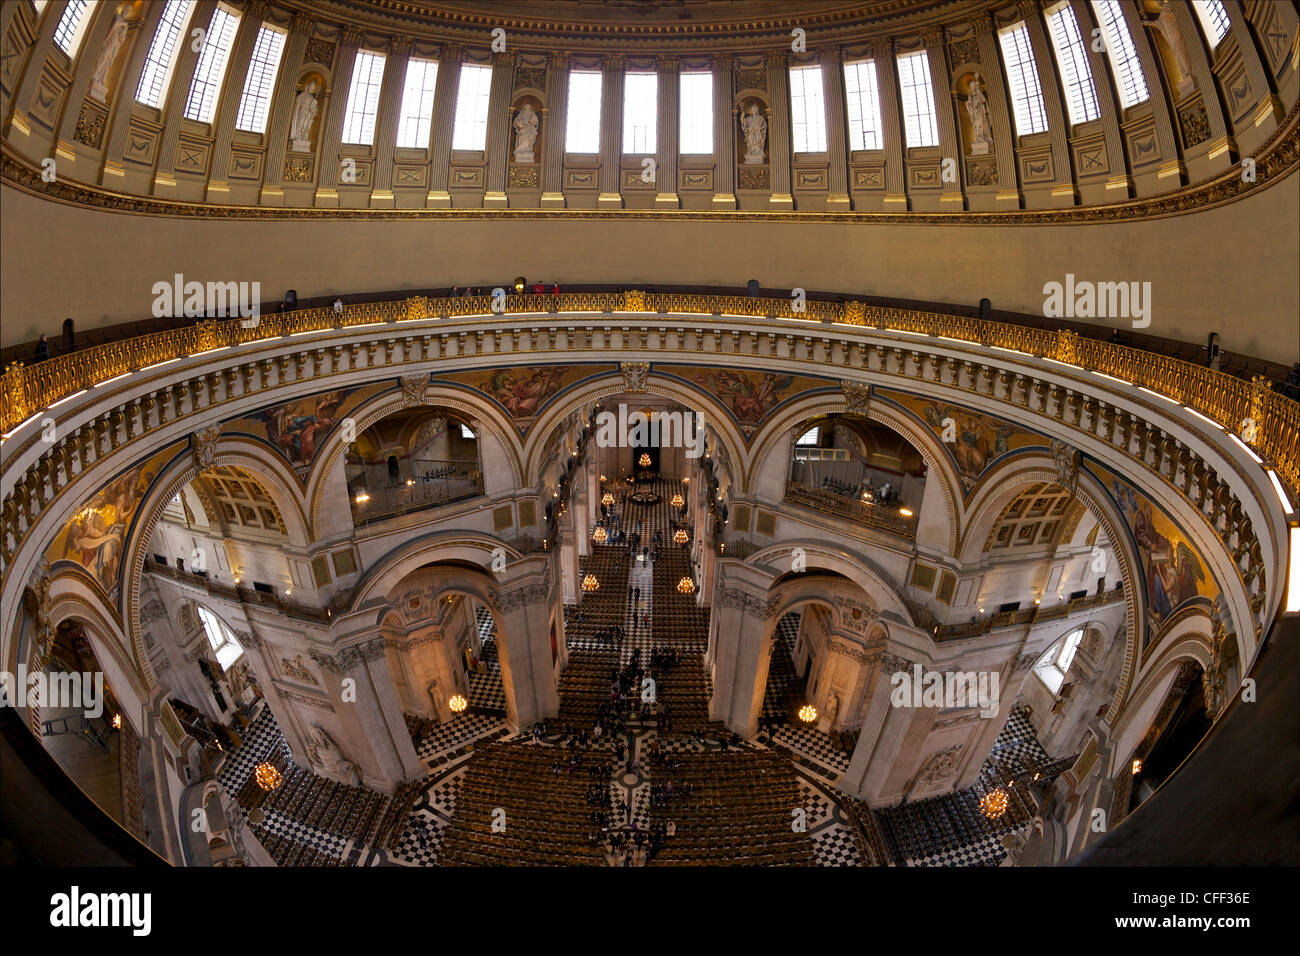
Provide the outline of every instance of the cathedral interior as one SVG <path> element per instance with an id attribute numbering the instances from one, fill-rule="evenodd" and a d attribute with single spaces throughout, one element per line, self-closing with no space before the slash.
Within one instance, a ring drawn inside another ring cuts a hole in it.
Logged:
<path id="1" fill-rule="evenodd" d="M 876 868 L 1296 865 L 1300 860 L 1300 688 L 1300 16 L 1291 0 L 6 0 L 0 8 L 0 307 L 0 769 L 0 862 L 11 867 L 845 867 Z"/>

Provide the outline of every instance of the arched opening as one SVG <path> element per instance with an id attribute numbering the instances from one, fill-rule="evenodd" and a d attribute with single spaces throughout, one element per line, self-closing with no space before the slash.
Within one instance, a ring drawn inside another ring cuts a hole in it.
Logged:
<path id="1" fill-rule="evenodd" d="M 364 429 L 346 451 L 345 474 L 353 520 L 356 525 L 425 508 L 435 507 L 483 494 L 483 475 L 477 435 L 472 423 L 461 414 L 432 406 L 397 411 Z"/>
<path id="2" fill-rule="evenodd" d="M 863 524 L 914 529 L 924 496 L 927 467 L 920 452 L 901 434 L 860 414 L 833 414 L 806 419 L 796 427 L 788 475 L 786 498 Z"/>
<path id="3" fill-rule="evenodd" d="M 1170 777 L 1197 746 L 1209 730 L 1212 722 L 1207 713 L 1202 666 L 1197 662 L 1189 661 L 1180 668 L 1164 704 L 1133 755 L 1128 771 L 1131 778 L 1127 809 L 1131 812 L 1144 802 Z"/>

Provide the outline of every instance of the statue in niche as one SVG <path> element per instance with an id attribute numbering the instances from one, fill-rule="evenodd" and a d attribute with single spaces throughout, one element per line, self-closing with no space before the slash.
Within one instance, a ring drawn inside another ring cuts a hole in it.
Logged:
<path id="1" fill-rule="evenodd" d="M 757 104 L 751 104 L 746 114 L 742 116 L 740 123 L 745 138 L 746 148 L 744 159 L 746 165 L 763 164 L 765 156 L 765 145 L 768 125 Z"/>
<path id="2" fill-rule="evenodd" d="M 1176 88 L 1180 99 L 1195 87 L 1187 46 L 1180 30 L 1171 4 L 1165 0 L 1158 15 L 1153 17 L 1147 16 L 1142 18 L 1143 25 L 1159 32 L 1174 55 L 1183 77 Z"/>
<path id="3" fill-rule="evenodd" d="M 130 29 L 129 24 L 120 14 L 115 14 L 114 20 L 104 44 L 92 76 L 90 94 L 97 99 L 107 103 L 107 75 Z"/>
<path id="4" fill-rule="evenodd" d="M 980 74 L 976 73 L 970 83 L 966 107 L 972 127 L 971 155 L 984 155 L 989 153 L 992 145 L 987 98 L 981 87 Z"/>
<path id="5" fill-rule="evenodd" d="M 1011 831 L 1003 835 L 1000 841 L 1007 854 L 998 866 L 1002 867 L 1011 867 L 1016 866 L 1027 841 L 1027 834 L 1019 831 Z"/>
<path id="6" fill-rule="evenodd" d="M 326 731 L 317 724 L 313 724 L 312 740 L 308 742 L 308 752 L 314 765 L 319 766 L 325 774 L 353 786 L 359 786 L 360 780 L 355 764 L 347 759 Z"/>
<path id="7" fill-rule="evenodd" d="M 538 135 L 539 117 L 530 104 L 525 103 L 517 113 L 513 122 L 513 127 L 516 133 L 516 142 L 514 153 L 516 163 L 534 163 L 534 146 Z"/>
<path id="8" fill-rule="evenodd" d="M 290 130 L 291 148 L 298 152 L 312 152 L 312 145 L 310 139 L 311 131 L 319 106 L 316 94 L 317 84 L 314 79 L 308 82 L 306 86 L 296 98 L 293 110 Z"/>
<path id="9" fill-rule="evenodd" d="M 822 720 L 819 727 L 824 732 L 830 734 L 834 729 L 839 703 L 837 694 L 833 692 L 828 695 Z"/>

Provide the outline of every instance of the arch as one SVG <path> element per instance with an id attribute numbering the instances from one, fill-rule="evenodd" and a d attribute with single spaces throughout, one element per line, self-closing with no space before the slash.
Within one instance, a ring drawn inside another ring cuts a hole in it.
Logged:
<path id="1" fill-rule="evenodd" d="M 133 729 L 143 737 L 144 719 L 149 693 L 142 680 L 139 664 L 132 654 L 132 646 L 112 609 L 107 606 L 84 574 L 70 570 L 51 577 L 48 613 L 49 626 L 56 629 L 62 622 L 73 621 L 82 624 L 98 663 Z"/>
<path id="2" fill-rule="evenodd" d="M 897 405 L 874 397 L 867 409 L 860 414 L 899 433 L 920 453 L 927 466 L 926 483 L 937 479 L 944 498 L 949 530 L 949 553 L 956 548 L 963 496 L 955 491 L 962 486 L 950 458 L 940 447 L 933 432 L 911 413 Z M 774 417 L 754 436 L 751 475 L 756 477 L 762 473 L 764 458 L 779 452 L 786 433 L 795 428 L 805 419 L 830 414 L 847 414 L 853 411 L 841 391 L 839 395 L 822 393 L 795 400 Z M 756 490 L 748 484 L 745 490 L 752 495 Z"/>
<path id="3" fill-rule="evenodd" d="M 840 575 L 869 597 L 869 603 L 882 613 L 887 612 L 909 627 L 916 627 L 911 613 L 886 575 L 877 569 L 861 554 L 841 548 L 835 548 L 821 541 L 802 539 L 771 545 L 752 554 L 744 563 L 752 567 L 765 567 L 775 579 L 780 577 L 778 562 L 792 558 L 795 547 L 802 549 L 807 572 L 823 569 Z"/>
<path id="4" fill-rule="evenodd" d="M 381 622 L 390 607 L 386 602 L 389 591 L 384 590 L 384 582 L 401 581 L 427 564 L 459 561 L 479 566 L 484 574 L 488 574 L 498 549 L 505 554 L 507 562 L 522 559 L 524 554 L 502 539 L 484 532 L 464 531 L 442 531 L 422 536 L 409 541 L 390 552 L 366 570 L 355 586 L 348 611 L 360 611 L 379 603 L 382 610 L 376 622 Z M 481 597 L 485 602 L 496 606 L 498 599 L 494 586 Z"/>
<path id="5" fill-rule="evenodd" d="M 414 405 L 440 406 L 468 414 L 479 421 L 499 442 L 506 454 L 516 488 L 522 487 L 522 451 L 517 430 L 485 396 L 464 387 L 426 384 L 423 391 L 424 400 Z M 342 429 L 335 428 L 329 433 L 322 451 L 308 476 L 306 484 L 306 498 L 309 503 L 310 524 L 312 540 L 317 540 L 322 533 L 322 511 L 328 478 L 346 451 Z M 354 432 L 358 434 L 390 414 L 413 406 L 404 389 L 399 388 L 376 395 L 352 411 L 348 417 L 355 422 Z"/>
<path id="6" fill-rule="evenodd" d="M 143 672 L 151 684 L 155 681 L 144 650 L 140 614 L 140 586 L 151 539 L 166 505 L 179 490 L 199 475 L 200 470 L 194 456 L 185 450 L 162 469 L 141 505 L 141 515 L 127 541 L 123 588 L 123 617 Z M 248 437 L 231 435 L 218 438 L 213 464 L 237 466 L 257 476 L 285 519 L 290 542 L 295 546 L 305 548 L 309 541 L 308 530 L 297 490 L 298 484 L 286 462 L 268 446 Z"/>
<path id="7" fill-rule="evenodd" d="M 683 380 L 652 372 L 647 378 L 645 392 L 666 397 L 701 411 L 710 418 L 704 423 L 717 434 L 726 447 L 732 462 L 739 474 L 731 476 L 738 487 L 744 487 L 747 473 L 747 458 L 744 454 L 747 444 L 723 406 L 709 393 Z M 526 444 L 526 487 L 540 482 L 541 453 L 550 432 L 575 410 L 607 397 L 628 392 L 622 375 L 610 374 L 585 383 L 572 393 L 566 402 L 552 404 L 530 430 Z"/>

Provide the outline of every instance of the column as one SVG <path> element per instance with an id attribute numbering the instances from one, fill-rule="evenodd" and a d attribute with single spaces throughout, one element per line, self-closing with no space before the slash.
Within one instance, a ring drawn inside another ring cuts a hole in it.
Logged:
<path id="1" fill-rule="evenodd" d="M 769 199 L 769 207 L 773 209 L 792 210 L 791 176 L 792 172 L 788 54 L 784 52 L 768 54 L 768 83 L 771 106 L 768 118 L 769 150 L 769 165 L 772 193 Z"/>
<path id="2" fill-rule="evenodd" d="M 679 198 L 677 193 L 679 136 L 679 77 L 680 59 L 676 56 L 660 56 L 658 60 L 658 113 L 656 126 L 657 144 L 657 157 L 656 180 L 658 191 L 655 198 L 655 209 L 676 209 L 679 205 Z"/>
<path id="3" fill-rule="evenodd" d="M 339 174 L 339 154 L 349 90 L 357 52 L 363 36 L 361 31 L 353 27 L 345 27 L 341 32 L 333 78 L 333 88 L 329 95 L 325 120 L 321 125 L 315 206 L 337 207 L 339 202 L 336 188 Z"/>
<path id="4" fill-rule="evenodd" d="M 1020 208 L 1020 198 L 1016 165 L 1015 146 L 1016 141 L 1012 132 L 1009 107 L 999 51 L 994 32 L 994 22 L 989 12 L 984 12 L 971 19 L 972 27 L 977 39 L 981 64 L 984 70 L 983 83 L 987 98 L 994 140 L 994 151 L 997 163 L 998 187 L 995 202 L 1000 208 Z"/>
<path id="5" fill-rule="evenodd" d="M 1077 205 L 1078 193 L 1074 184 L 1068 139 L 1069 125 L 1061 100 L 1061 86 L 1057 75 L 1055 59 L 1037 0 L 1020 0 L 1020 10 L 1028 31 L 1039 78 L 1047 119 L 1055 184 L 1051 191 L 1054 204 L 1068 206 Z"/>
<path id="6" fill-rule="evenodd" d="M 733 559 L 719 559 L 716 583 L 709 593 L 713 595 L 714 620 L 711 663 L 713 680 L 713 694 L 710 701 L 710 719 L 720 721 L 742 736 L 752 737 L 757 731 L 777 621 L 767 617 L 766 599 L 772 578 Z"/>
<path id="7" fill-rule="evenodd" d="M 944 51 L 944 36 L 941 28 L 935 28 L 925 34 L 924 41 L 931 79 L 939 133 L 940 154 L 943 160 L 952 159 L 957 168 L 961 166 L 964 153 L 957 132 L 954 110 L 956 93 L 953 89 Z M 960 210 L 964 209 L 964 197 L 961 186 L 962 174 L 958 169 L 953 170 L 954 181 L 943 181 L 943 166 L 941 162 L 941 180 L 942 188 L 940 199 L 941 211 Z"/>
<path id="8" fill-rule="evenodd" d="M 559 595 L 554 589 L 553 571 L 546 557 L 523 558 L 511 564 L 498 580 L 499 605 L 490 609 L 498 624 L 499 656 L 503 685 L 507 700 L 507 723 L 514 732 L 526 728 L 539 720 L 558 714 L 558 692 L 550 648 L 549 628 L 552 617 L 557 617 L 557 640 L 558 644 L 558 620 L 562 618 Z"/>
<path id="9" fill-rule="evenodd" d="M 544 156 L 544 188 L 540 200 L 540 208 L 563 208 L 566 202 L 562 191 L 563 177 L 564 143 L 569 76 L 568 71 L 568 55 L 563 53 L 552 53 L 549 60 L 547 106 L 545 110 L 542 131 L 546 138 Z"/>
<path id="10" fill-rule="evenodd" d="M 130 57 L 120 74 L 115 102 L 110 114 L 109 125 L 100 180 L 101 185 L 120 186 L 118 182 L 104 182 L 109 176 L 119 178 L 124 176 L 123 158 L 128 134 L 130 117 L 136 90 L 147 56 L 149 46 L 164 9 L 164 4 L 151 4 L 146 7 L 143 16 L 131 23 L 132 45 Z"/>
<path id="11" fill-rule="evenodd" d="M 1239 0 L 1222 0 L 1229 17 L 1230 35 L 1236 42 L 1252 88 L 1258 98 L 1253 124 L 1256 128 L 1268 124 L 1267 132 L 1280 123 L 1285 113 L 1282 103 L 1274 91 L 1268 72 L 1261 58 L 1260 53 L 1251 33 L 1244 6 Z"/>
<path id="12" fill-rule="evenodd" d="M 1207 156 L 1209 160 L 1220 160 L 1211 166 L 1216 171 L 1234 162 L 1233 155 L 1236 151 L 1236 144 L 1228 132 L 1213 72 L 1207 57 L 1199 25 L 1190 4 L 1171 3 L 1187 51 L 1193 76 L 1200 91 L 1210 130 L 1211 139 Z"/>
<path id="13" fill-rule="evenodd" d="M 267 14 L 267 7 L 264 0 L 249 0 L 241 17 L 233 45 L 213 133 L 212 157 L 206 197 L 208 201 L 225 201 L 229 193 L 227 179 L 230 157 L 230 147 L 242 94 L 256 39 Z"/>
<path id="14" fill-rule="evenodd" d="M 1107 192 L 1117 200 L 1131 198 L 1133 190 L 1133 182 L 1127 171 L 1119 120 L 1121 110 L 1109 59 L 1105 52 L 1097 51 L 1092 43 L 1086 41 L 1085 46 L 1100 110 L 1108 164 Z M 1083 0 L 1071 0 L 1071 5 L 1082 37 L 1091 37 L 1100 24 L 1094 19 L 1091 4 Z"/>
<path id="15" fill-rule="evenodd" d="M 171 86 L 165 101 L 166 111 L 164 129 L 161 133 L 152 194 L 157 195 L 175 190 L 176 182 L 173 173 L 179 141 L 180 126 L 198 58 L 191 36 L 194 29 L 208 29 L 217 5 L 215 0 L 199 0 L 177 44 L 174 54 L 176 61 L 171 79 Z"/>
<path id="16" fill-rule="evenodd" d="M 916 708 L 899 708 L 891 705 L 891 677 L 895 672 L 911 670 L 912 662 L 888 653 L 880 655 L 877 674 L 870 683 L 872 696 L 848 769 L 836 785 L 875 806 L 887 802 L 884 790 L 898 757 L 903 738 L 917 712 Z"/>
<path id="17" fill-rule="evenodd" d="M 485 208 L 505 208 L 509 203 L 505 192 L 510 151 L 509 146 L 512 117 L 511 96 L 517 57 L 509 52 L 495 56 L 489 99 L 489 110 L 486 140 L 486 190 L 483 204 Z"/>
<path id="18" fill-rule="evenodd" d="M 26 112 L 35 95 L 45 62 L 54 46 L 53 37 L 59 21 L 64 3 L 50 3 L 39 20 L 37 37 L 30 49 L 23 77 L 10 104 L 11 111 L 4 128 L 4 136 L 14 143 L 16 133 L 25 138 L 30 136 L 30 122 Z"/>
<path id="19" fill-rule="evenodd" d="M 827 211 L 850 211 L 851 205 L 848 188 L 847 145 L 847 121 L 845 103 L 842 50 L 837 46 L 824 51 L 821 59 L 826 107 L 827 136 L 829 159 L 829 192 L 826 203 Z"/>
<path id="20" fill-rule="evenodd" d="M 314 30 L 314 22 L 301 14 L 294 14 L 283 55 L 264 139 L 266 150 L 261 197 L 262 204 L 283 205 L 283 172 L 288 143 L 289 128 L 297 92 L 297 80 L 303 64 L 307 42 Z"/>
<path id="21" fill-rule="evenodd" d="M 881 104 L 883 135 L 886 158 L 885 171 L 885 193 L 883 197 L 884 211 L 902 212 L 907 210 L 908 202 L 904 179 L 904 131 L 901 118 L 901 108 L 898 91 L 898 77 L 896 61 L 896 49 L 892 41 L 881 41 L 872 46 L 871 55 L 877 66 L 876 70 Z"/>
<path id="22" fill-rule="evenodd" d="M 376 121 L 373 180 L 370 204 L 371 208 L 393 208 L 395 200 L 392 190 L 392 177 L 401 104 L 410 53 L 410 41 L 398 38 L 389 42 Z"/>
<path id="23" fill-rule="evenodd" d="M 1175 181 L 1169 184 L 1167 188 L 1176 189 L 1186 177 L 1186 170 L 1181 158 L 1172 126 L 1172 120 L 1167 101 L 1162 91 L 1164 73 L 1158 64 L 1154 41 L 1148 29 L 1143 26 L 1135 5 L 1121 2 L 1119 6 L 1124 18 L 1124 25 L 1132 39 L 1149 90 L 1157 141 L 1162 162 L 1158 170 L 1157 179 L 1164 180 L 1172 177 Z"/>
<path id="24" fill-rule="evenodd" d="M 429 189 L 426 199 L 426 208 L 450 208 L 451 200 L 448 189 L 450 156 L 457 102 L 463 52 L 461 48 L 450 44 L 443 47 L 436 81 L 433 125 L 430 140 L 430 156 Z"/>
<path id="25" fill-rule="evenodd" d="M 625 58 L 621 55 L 609 55 L 603 59 L 599 192 L 596 207 L 616 209 L 622 208 L 621 186 L 621 158 L 624 94 Z"/>
<path id="26" fill-rule="evenodd" d="M 90 84 L 94 61 L 98 59 L 111 26 L 116 19 L 114 4 L 101 4 L 90 9 L 87 14 L 94 19 L 81 43 L 80 52 L 85 60 L 75 65 L 71 82 L 64 94 L 62 114 L 54 144 L 54 151 L 57 156 L 75 162 L 77 156 L 73 141 L 83 102 Z"/>
<path id="27" fill-rule="evenodd" d="M 736 161 L 735 133 L 738 120 L 733 103 L 734 75 L 734 57 L 730 54 L 723 54 L 714 58 L 712 65 L 713 75 L 714 142 L 715 148 L 715 193 L 712 200 L 714 209 L 734 210 L 737 204 L 734 193 Z"/>

